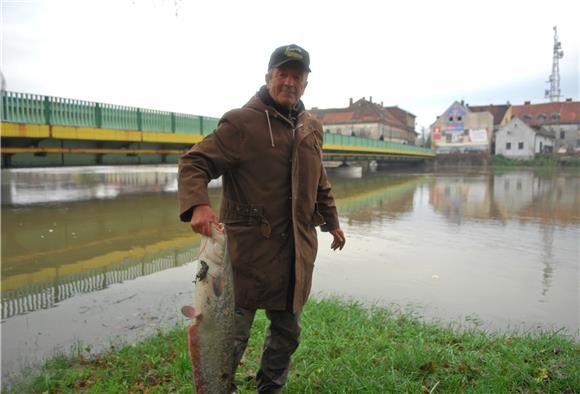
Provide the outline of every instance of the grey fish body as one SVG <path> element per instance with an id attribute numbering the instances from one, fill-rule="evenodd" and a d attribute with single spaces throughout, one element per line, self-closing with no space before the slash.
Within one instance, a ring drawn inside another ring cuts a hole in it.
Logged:
<path id="1" fill-rule="evenodd" d="M 200 251 L 200 268 L 196 276 L 193 306 L 186 306 L 182 307 L 182 313 L 195 320 L 188 330 L 188 343 L 193 371 L 193 379 L 197 393 L 212 394 L 230 393 L 233 381 L 233 339 L 234 305 L 233 272 L 227 249 L 226 235 L 223 227 L 219 228 L 212 227 L 212 237 L 202 236 Z"/>

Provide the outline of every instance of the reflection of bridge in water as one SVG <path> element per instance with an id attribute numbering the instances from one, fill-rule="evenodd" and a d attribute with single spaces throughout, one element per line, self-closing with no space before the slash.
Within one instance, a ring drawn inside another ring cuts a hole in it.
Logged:
<path id="1" fill-rule="evenodd" d="M 333 189 L 337 197 L 337 208 L 340 215 L 347 218 L 366 222 L 370 222 L 374 219 L 380 219 L 381 215 L 395 216 L 412 210 L 413 198 L 416 189 L 420 183 L 425 182 L 424 176 L 419 175 L 395 176 L 377 175 L 365 178 L 350 180 L 344 180 L 339 183 L 333 183 Z"/>
<path id="2" fill-rule="evenodd" d="M 161 191 L 176 178 L 175 168 L 166 167 L 145 168 L 117 168 L 109 167 L 91 171 L 60 169 L 47 175 L 42 172 L 18 170 L 3 179 L 3 201 L 7 188 L 19 191 L 8 201 L 15 205 L 2 205 L 2 287 L 2 319 L 36 310 L 50 308 L 62 301 L 76 295 L 104 289 L 112 285 L 182 265 L 195 259 L 199 237 L 195 236 L 177 218 L 175 193 Z M 86 199 L 85 189 L 96 187 L 109 188 L 115 185 L 122 185 L 117 198 Z M 44 190 L 54 183 L 48 204 L 37 204 L 46 200 Z M 219 190 L 213 189 L 209 192 L 213 201 L 217 197 Z M 40 189 L 40 193 L 26 191 L 36 188 Z M 21 190 L 25 196 L 19 198 Z"/>
<path id="3" fill-rule="evenodd" d="M 199 238 L 192 242 L 190 238 L 190 244 L 179 249 L 172 249 L 150 255 L 146 255 L 141 259 L 126 259 L 113 264 L 91 269 L 74 274 L 60 276 L 56 267 L 53 271 L 54 275 L 46 279 L 27 283 L 12 289 L 2 289 L 2 320 L 6 319 L 16 315 L 28 313 L 40 309 L 47 309 L 55 306 L 60 302 L 76 295 L 101 290 L 113 285 L 168 269 L 186 264 L 196 259 Z M 7 280 L 6 287 L 10 287 L 10 279 Z M 86 262 L 82 261 L 77 265 L 82 265 Z"/>
<path id="4" fill-rule="evenodd" d="M 3 233 L 3 245 L 10 246 L 3 250 L 2 285 L 2 319 L 56 306 L 59 302 L 75 296 L 105 289 L 109 286 L 185 264 L 197 258 L 198 237 L 192 237 L 185 225 L 176 220 L 174 193 L 152 193 L 140 195 L 129 194 L 124 198 L 117 198 L 104 202 L 92 201 L 67 202 L 66 210 L 49 206 L 33 206 L 29 209 L 5 209 L 3 220 L 3 227 L 25 226 L 16 231 Z M 413 191 L 421 178 L 416 176 L 404 177 L 375 176 L 368 178 L 349 180 L 337 178 L 336 183 L 338 208 L 342 216 L 351 216 L 364 221 L 366 208 L 380 207 L 381 212 L 388 208 L 384 201 L 404 201 L 404 207 L 412 202 Z M 214 207 L 220 205 L 217 200 L 219 189 L 213 189 L 211 193 Z M 108 177 L 99 184 L 106 185 L 112 178 Z M 162 236 L 157 232 L 160 227 L 164 229 Z M 55 230 L 47 234 L 47 226 Z M 162 185 L 167 179 L 162 176 Z M 89 178 L 88 183 L 96 183 Z M 72 186 L 76 182 L 66 182 Z M 79 185 L 82 189 L 86 182 Z"/>
<path id="5" fill-rule="evenodd" d="M 2 319 L 56 306 L 60 302 L 74 296 L 104 289 L 112 285 L 185 264 L 196 259 L 199 237 L 194 237 L 177 221 L 172 193 L 133 195 L 129 193 L 127 197 L 109 200 L 104 204 L 97 201 L 67 202 L 66 211 L 60 212 L 48 206 L 33 207 L 29 210 L 6 210 L 3 219 L 3 227 L 13 227 L 26 223 L 16 232 L 3 232 L 3 245 L 7 246 L 3 252 L 2 283 Z M 397 212 L 407 211 L 415 188 L 421 177 L 396 177 L 375 176 L 367 178 L 347 180 L 341 179 L 336 181 L 338 209 L 341 215 L 366 221 L 366 208 L 381 207 L 381 212 L 394 204 L 382 204 L 386 201 L 403 201 L 395 204 Z M 60 185 L 70 185 L 69 193 L 61 194 L 58 188 L 56 195 L 67 201 L 79 190 L 84 190 L 86 184 L 107 186 L 119 176 L 104 174 L 88 174 L 81 183 L 70 178 L 69 172 L 57 175 Z M 38 185 L 33 175 L 20 174 L 12 180 L 18 180 L 18 187 L 24 187 L 30 182 Z M 175 173 L 162 171 L 162 176 L 155 178 L 154 186 L 163 185 L 175 178 Z M 218 188 L 211 192 L 214 206 L 218 206 Z M 128 183 L 142 184 L 143 171 L 139 171 L 135 180 Z M 159 238 L 156 228 L 165 228 L 163 237 Z M 47 178 L 51 182 L 55 181 L 53 173 Z M 47 234 L 47 225 L 55 230 Z"/>

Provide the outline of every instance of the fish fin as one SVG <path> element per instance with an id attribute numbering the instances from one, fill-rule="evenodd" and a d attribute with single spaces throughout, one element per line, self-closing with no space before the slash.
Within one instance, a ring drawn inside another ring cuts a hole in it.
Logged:
<path id="1" fill-rule="evenodd" d="M 183 315 L 192 319 L 195 319 L 200 316 L 200 313 L 196 311 L 194 307 L 190 305 L 186 305 L 181 308 L 181 311 Z"/>
<path id="2" fill-rule="evenodd" d="M 219 298 L 223 293 L 224 292 L 225 282 L 223 275 L 219 275 L 218 277 L 214 277 L 212 281 L 212 288 L 215 296 Z"/>
<path id="3" fill-rule="evenodd" d="M 195 325 L 191 325 L 188 330 L 188 343 L 189 353 L 192 365 L 193 379 L 195 383 L 196 391 L 198 393 L 206 393 L 206 390 L 201 371 L 201 361 L 199 345 L 200 337 L 199 339 L 199 334 Z"/>

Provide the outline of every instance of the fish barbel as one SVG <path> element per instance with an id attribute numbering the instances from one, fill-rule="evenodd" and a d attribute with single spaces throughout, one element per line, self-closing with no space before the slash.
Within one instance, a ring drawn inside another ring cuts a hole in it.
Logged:
<path id="1" fill-rule="evenodd" d="M 234 301 L 233 276 L 231 264 L 227 249 L 227 240 L 225 230 L 223 226 L 212 225 L 212 237 L 202 236 L 199 259 L 200 267 L 195 279 L 194 301 L 192 306 L 182 306 L 182 313 L 193 320 L 193 324 L 188 328 L 188 344 L 193 370 L 193 380 L 198 394 L 215 394 L 230 393 L 233 381 L 233 360 L 234 356 L 233 347 Z"/>

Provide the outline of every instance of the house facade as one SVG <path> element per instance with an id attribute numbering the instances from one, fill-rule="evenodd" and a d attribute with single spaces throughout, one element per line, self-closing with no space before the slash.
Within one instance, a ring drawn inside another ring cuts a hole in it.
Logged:
<path id="1" fill-rule="evenodd" d="M 384 107 L 382 103 L 373 103 L 372 97 L 368 100 L 364 97 L 355 102 L 350 98 L 349 107 L 325 109 L 313 108 L 308 111 L 322 123 L 325 132 L 388 141 L 397 143 L 414 145 L 417 138 L 415 130 L 415 115 L 397 107 Z"/>
<path id="2" fill-rule="evenodd" d="M 479 112 L 471 111 L 469 107 L 462 103 L 456 101 L 431 125 L 432 147 L 438 154 L 475 152 L 481 152 L 490 153 L 491 141 L 494 125 L 494 116 L 488 111 Z"/>
<path id="3" fill-rule="evenodd" d="M 493 130 L 491 138 L 491 145 L 490 149 L 492 155 L 495 154 L 495 137 L 499 129 L 507 124 L 511 120 L 512 116 L 512 107 L 509 103 L 502 105 L 496 105 L 492 104 L 483 106 L 468 106 L 469 110 L 473 112 L 488 112 L 492 114 L 493 118 Z"/>
<path id="4" fill-rule="evenodd" d="M 542 127 L 529 125 L 517 116 L 514 116 L 508 124 L 500 128 L 496 134 L 495 143 L 495 154 L 515 159 L 532 159 L 538 154 L 553 153 L 555 142 L 553 132 Z"/>
<path id="5" fill-rule="evenodd" d="M 517 116 L 526 123 L 533 126 L 542 128 L 553 133 L 555 138 L 554 143 L 554 151 L 561 154 L 567 154 L 580 153 L 580 102 L 567 99 L 562 102 L 552 102 L 533 104 L 528 101 L 521 105 L 516 105 L 512 106 L 512 115 Z"/>

